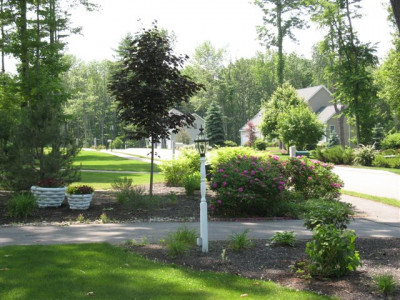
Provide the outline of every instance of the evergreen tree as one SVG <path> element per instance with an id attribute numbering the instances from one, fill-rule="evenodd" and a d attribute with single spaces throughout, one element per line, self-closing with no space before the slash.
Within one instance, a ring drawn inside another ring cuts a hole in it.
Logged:
<path id="1" fill-rule="evenodd" d="M 220 108 L 217 103 L 213 102 L 212 102 L 207 111 L 205 119 L 206 133 L 210 141 L 209 142 L 211 146 L 218 145 L 218 146 L 222 146 L 223 145 L 225 140 L 223 126 L 223 117 Z"/>
<path id="2" fill-rule="evenodd" d="M 340 144 L 339 136 L 338 135 L 335 130 L 333 130 L 330 135 L 329 139 L 328 140 L 327 147 L 329 148 Z"/>
<path id="3" fill-rule="evenodd" d="M 383 126 L 379 123 L 378 123 L 373 127 L 372 132 L 372 139 L 374 143 L 375 149 L 379 150 L 380 148 L 381 150 L 381 143 L 382 141 L 385 137 L 385 132 Z"/>

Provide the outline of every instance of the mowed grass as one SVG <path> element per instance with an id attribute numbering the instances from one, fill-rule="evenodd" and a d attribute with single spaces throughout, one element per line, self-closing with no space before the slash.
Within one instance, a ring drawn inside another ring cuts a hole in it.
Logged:
<path id="1" fill-rule="evenodd" d="M 115 180 L 119 178 L 121 179 L 125 177 L 132 179 L 132 185 L 146 185 L 150 183 L 150 174 L 143 174 L 121 173 L 111 173 L 89 172 L 81 172 L 81 181 L 78 183 L 92 186 L 95 189 L 111 189 L 111 185 Z M 155 184 L 156 183 L 163 182 L 165 177 L 161 174 L 154 174 L 153 180 Z"/>
<path id="2" fill-rule="evenodd" d="M 74 165 L 82 165 L 82 169 L 91 170 L 103 170 L 122 171 L 145 172 L 150 172 L 150 163 L 141 161 L 127 159 L 115 156 L 110 154 L 94 151 L 86 151 L 82 150 L 74 160 Z M 160 171 L 157 165 L 154 165 L 154 172 L 158 172 Z"/>
<path id="3" fill-rule="evenodd" d="M 400 200 L 395 199 L 391 198 L 377 196 L 366 194 L 350 191 L 345 190 L 341 190 L 341 193 L 347 195 L 365 199 L 374 201 L 400 208 Z"/>
<path id="4" fill-rule="evenodd" d="M 240 299 L 243 294 L 249 295 L 244 299 L 329 299 L 329 298 L 307 292 L 298 292 L 284 288 L 271 282 L 256 281 L 230 275 L 195 271 L 172 265 L 152 262 L 126 251 L 119 247 L 104 243 L 98 244 L 64 245 L 50 246 L 16 246 L 0 247 L 0 299 L 4 300 L 25 299 L 108 299 L 192 299 Z"/>

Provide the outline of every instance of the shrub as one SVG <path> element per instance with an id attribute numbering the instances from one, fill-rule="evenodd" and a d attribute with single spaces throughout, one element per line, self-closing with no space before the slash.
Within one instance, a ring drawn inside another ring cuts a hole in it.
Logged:
<path id="1" fill-rule="evenodd" d="M 80 185 L 82 186 L 69 186 L 67 189 L 67 193 L 71 195 L 81 195 L 92 194 L 94 191 L 93 187 L 85 185 Z"/>
<path id="2" fill-rule="evenodd" d="M 400 132 L 398 132 L 396 133 L 390 134 L 385 137 L 381 144 L 383 149 L 400 149 Z"/>
<path id="3" fill-rule="evenodd" d="M 119 137 L 116 137 L 111 143 L 111 148 L 116 149 L 122 149 L 124 148 L 124 144 L 123 140 Z"/>
<path id="4" fill-rule="evenodd" d="M 260 151 L 266 150 L 267 146 L 267 142 L 261 139 L 256 139 L 254 143 L 254 147 L 258 150 L 262 150 Z"/>
<path id="5" fill-rule="evenodd" d="M 165 241 L 167 248 L 167 255 L 174 257 L 182 255 L 188 252 L 192 247 L 196 245 L 197 234 L 195 230 L 191 230 L 186 227 L 181 227 L 174 233 L 169 234 Z"/>
<path id="6" fill-rule="evenodd" d="M 334 276 L 338 277 L 346 274 L 351 271 L 355 271 L 360 264 L 360 259 L 358 251 L 355 250 L 355 242 L 356 236 L 354 231 L 339 230 L 333 225 L 318 225 L 313 232 L 313 237 L 312 241 L 306 244 L 306 252 L 310 259 L 308 270 L 312 275 L 327 277 Z"/>
<path id="7" fill-rule="evenodd" d="M 52 178 L 45 178 L 37 183 L 37 186 L 47 188 L 53 188 L 62 187 L 64 186 L 64 182 L 58 179 Z"/>
<path id="8" fill-rule="evenodd" d="M 339 137 L 335 130 L 333 131 L 332 131 L 328 140 L 327 147 L 329 148 L 333 147 L 337 145 L 340 145 L 340 142 Z"/>
<path id="9" fill-rule="evenodd" d="M 375 157 L 376 151 L 373 145 L 359 145 L 359 148 L 355 149 L 354 153 L 355 157 L 354 162 L 357 164 L 364 166 L 371 166 L 373 161 Z"/>
<path id="10" fill-rule="evenodd" d="M 300 158 L 290 158 L 286 163 L 285 170 L 288 181 L 288 185 L 292 187 L 294 192 L 298 193 L 303 199 L 323 198 L 326 199 L 337 199 L 340 195 L 340 190 L 343 184 L 338 175 L 332 173 L 333 165 L 325 163 L 321 163 L 320 161 L 311 160 L 305 157 Z"/>
<path id="11" fill-rule="evenodd" d="M 234 160 L 239 156 L 245 156 L 249 157 L 254 156 L 267 158 L 268 157 L 268 153 L 262 153 L 248 147 L 224 147 L 212 151 L 209 156 L 210 158 L 212 169 L 215 170 L 219 167 L 218 166 L 229 161 Z"/>
<path id="12" fill-rule="evenodd" d="M 187 175 L 183 178 L 183 184 L 185 189 L 186 195 L 188 195 L 189 196 L 194 194 L 194 191 L 199 189 L 200 187 L 200 183 L 201 179 L 200 172 L 195 172 L 195 173 Z"/>
<path id="13" fill-rule="evenodd" d="M 26 218 L 32 215 L 37 206 L 35 198 L 31 193 L 20 193 L 22 194 L 17 194 L 13 195 L 9 201 L 7 203 L 7 210 L 8 214 L 10 217 L 19 218 Z"/>
<path id="14" fill-rule="evenodd" d="M 238 145 L 236 142 L 228 140 L 224 141 L 224 146 L 227 147 L 237 147 Z"/>
<path id="15" fill-rule="evenodd" d="M 234 216 L 242 215 L 265 216 L 271 216 L 275 215 L 283 192 L 286 188 L 286 181 L 283 170 L 284 166 L 279 160 L 279 157 L 275 156 L 264 159 L 253 156 L 239 155 L 222 162 L 214 171 L 211 186 L 212 190 L 216 191 L 217 196 L 210 201 L 210 208 L 215 214 Z"/>
<path id="16" fill-rule="evenodd" d="M 376 167 L 389 168 L 395 168 L 400 169 L 400 156 L 396 157 L 386 158 L 382 155 L 376 155 L 372 163 L 372 166 Z"/>
<path id="17" fill-rule="evenodd" d="M 152 210 L 160 205 L 160 199 L 155 196 L 145 195 L 145 188 L 141 186 L 135 186 L 133 188 L 119 192 L 117 198 L 117 202 L 122 205 L 123 205 L 128 209 L 141 209 Z"/>
<path id="18" fill-rule="evenodd" d="M 116 190 L 121 192 L 122 191 L 131 189 L 132 185 L 132 179 L 125 177 L 123 178 L 119 178 L 115 179 L 113 183 L 111 183 L 111 187 Z"/>
<path id="19" fill-rule="evenodd" d="M 253 247 L 254 244 L 253 243 L 247 236 L 247 235 L 249 231 L 248 228 L 241 233 L 234 233 L 230 236 L 229 237 L 229 243 L 231 248 L 236 251 L 240 251 L 244 249 Z"/>
<path id="20" fill-rule="evenodd" d="M 282 232 L 276 232 L 270 239 L 270 241 L 274 244 L 280 245 L 283 246 L 289 246 L 293 247 L 295 243 L 296 239 L 296 236 L 294 232 L 292 231 L 286 231 Z"/>
<path id="21" fill-rule="evenodd" d="M 192 173 L 200 170 L 200 156 L 198 152 L 194 150 L 190 149 L 185 150 L 181 151 L 179 159 L 168 161 L 164 161 L 161 166 L 161 169 L 164 175 L 167 186 L 183 186 L 183 178 Z"/>
<path id="22" fill-rule="evenodd" d="M 332 225 L 338 229 L 346 229 L 349 223 L 351 218 L 354 214 L 351 204 L 341 202 L 334 200 L 310 200 L 305 204 L 306 212 L 304 216 L 305 221 L 304 225 L 307 229 L 312 230 L 319 225 Z"/>
<path id="23" fill-rule="evenodd" d="M 317 148 L 313 153 L 315 157 L 319 160 L 327 163 L 342 164 L 350 165 L 353 163 L 354 157 L 354 153 L 352 149 L 346 146 L 344 150 L 341 146 L 334 146 L 330 148 Z"/>
<path id="24" fill-rule="evenodd" d="M 388 274 L 381 274 L 383 275 L 378 275 L 374 277 L 374 280 L 376 284 L 377 289 L 385 295 L 385 296 L 391 294 L 396 288 L 396 282 L 392 275 Z"/>
<path id="25" fill-rule="evenodd" d="M 108 217 L 106 213 L 102 213 L 100 216 L 100 220 L 103 224 L 108 223 L 111 221 L 109 217 Z"/>

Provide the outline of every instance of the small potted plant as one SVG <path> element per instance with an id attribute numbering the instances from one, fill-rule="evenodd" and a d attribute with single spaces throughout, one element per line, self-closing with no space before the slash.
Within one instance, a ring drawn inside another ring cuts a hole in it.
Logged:
<path id="1" fill-rule="evenodd" d="M 65 198 L 65 194 L 66 188 L 61 180 L 59 180 L 52 178 L 47 178 L 42 180 L 35 185 L 31 187 L 31 192 L 35 197 L 39 208 L 52 207 L 60 207 Z"/>
<path id="2" fill-rule="evenodd" d="M 90 186 L 85 185 L 82 185 L 78 186 L 69 186 L 66 194 L 70 209 L 79 210 L 85 210 L 89 208 L 91 201 L 93 197 L 94 189 Z"/>

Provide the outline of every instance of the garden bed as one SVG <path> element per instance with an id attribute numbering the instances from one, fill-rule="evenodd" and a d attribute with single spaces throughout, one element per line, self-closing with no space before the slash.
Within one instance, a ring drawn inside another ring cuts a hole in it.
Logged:
<path id="1" fill-rule="evenodd" d="M 190 254 L 177 258 L 168 257 L 165 247 L 153 244 L 142 246 L 129 246 L 130 250 L 152 260 L 172 263 L 199 270 L 208 270 L 239 275 L 253 279 L 271 280 L 285 286 L 301 290 L 309 290 L 347 300 L 367 300 L 386 299 L 376 290 L 373 280 L 375 275 L 384 273 L 394 275 L 399 285 L 400 279 L 400 239 L 358 238 L 355 246 L 359 250 L 363 265 L 355 272 L 340 278 L 328 279 L 324 278 L 312 279 L 303 279 L 300 274 L 292 273 L 291 268 L 296 262 L 305 258 L 305 241 L 297 241 L 294 247 L 265 246 L 268 240 L 253 240 L 254 247 L 238 252 L 229 249 L 228 241 L 210 241 L 208 254 L 202 253 L 200 247 L 191 250 Z M 223 249 L 227 249 L 226 254 L 228 262 L 222 262 L 221 255 Z M 399 287 L 390 299 L 400 299 L 400 291 Z"/>

